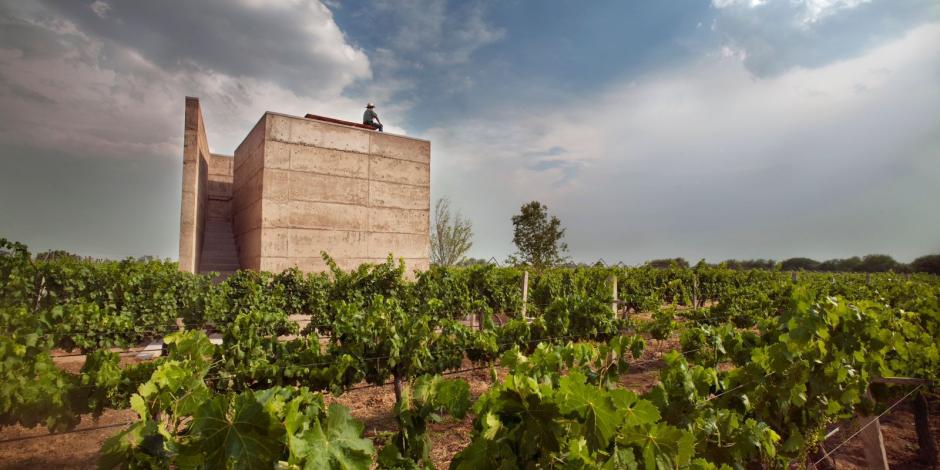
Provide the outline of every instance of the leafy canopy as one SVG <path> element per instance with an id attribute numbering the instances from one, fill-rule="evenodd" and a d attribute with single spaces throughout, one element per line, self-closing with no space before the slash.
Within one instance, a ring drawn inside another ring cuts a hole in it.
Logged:
<path id="1" fill-rule="evenodd" d="M 556 216 L 549 217 L 547 206 L 537 201 L 533 201 L 522 206 L 519 215 L 512 216 L 512 221 L 514 228 L 513 242 L 516 246 L 518 251 L 510 257 L 509 263 L 528 265 L 538 270 L 563 263 L 567 258 L 564 254 L 568 249 L 567 243 L 561 241 L 565 233 L 560 221 Z"/>

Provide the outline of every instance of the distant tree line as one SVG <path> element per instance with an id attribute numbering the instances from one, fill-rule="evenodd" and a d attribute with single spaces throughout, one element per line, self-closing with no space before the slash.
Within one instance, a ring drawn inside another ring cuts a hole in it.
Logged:
<path id="1" fill-rule="evenodd" d="M 83 256 L 69 252 L 65 250 L 46 250 L 48 251 L 36 253 L 35 258 L 40 261 L 56 261 L 68 259 L 79 261 L 97 262 L 112 261 L 108 258 L 100 258 L 89 256 Z M 125 259 L 131 259 L 140 262 L 158 261 L 162 258 L 150 255 L 135 257 L 130 257 Z"/>
<path id="2" fill-rule="evenodd" d="M 936 274 L 940 274 L 940 254 L 922 256 L 907 264 L 899 262 L 890 256 L 883 254 L 871 254 L 863 257 L 837 258 L 820 262 L 811 258 L 801 257 L 790 258 L 779 262 L 769 259 L 761 259 L 741 260 L 731 259 L 718 263 L 732 269 L 758 269 L 790 271 L 845 272 L 918 272 Z M 646 262 L 646 266 L 663 269 L 672 267 L 687 268 L 691 265 L 684 258 L 672 258 L 670 259 L 657 259 Z"/>
<path id="3" fill-rule="evenodd" d="M 513 242 L 517 249 L 505 262 L 510 265 L 530 267 L 537 270 L 550 267 L 569 267 L 599 265 L 604 264 L 599 260 L 594 263 L 575 263 L 567 256 L 568 246 L 563 240 L 566 231 L 558 217 L 550 214 L 546 205 L 536 201 L 531 201 L 521 207 L 517 215 L 512 216 Z M 922 256 L 908 264 L 902 263 L 885 254 L 870 254 L 863 257 L 838 258 L 822 261 L 804 257 L 789 258 L 778 262 L 772 259 L 729 259 L 717 264 L 732 269 L 754 269 L 792 271 L 846 272 L 920 272 L 940 275 L 940 254 Z M 431 232 L 432 264 L 468 266 L 491 263 L 493 259 L 487 260 L 465 257 L 471 245 L 472 223 L 458 214 L 452 216 L 448 200 L 438 201 L 434 218 L 436 222 Z M 650 260 L 644 264 L 649 267 L 661 269 L 678 268 L 688 269 L 691 264 L 682 257 Z M 708 264 L 703 259 L 698 264 Z"/>

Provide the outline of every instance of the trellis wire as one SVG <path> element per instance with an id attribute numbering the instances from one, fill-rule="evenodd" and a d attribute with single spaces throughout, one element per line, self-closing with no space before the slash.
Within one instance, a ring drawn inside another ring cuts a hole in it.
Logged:
<path id="1" fill-rule="evenodd" d="M 869 426 L 877 421 L 914 393 L 923 387 L 923 385 L 919 385 L 913 389 L 901 398 L 895 402 L 874 418 L 864 425 L 860 427 L 857 431 L 830 450 L 826 451 L 822 457 L 813 463 L 814 467 L 832 455 L 841 447 L 859 434 Z"/>

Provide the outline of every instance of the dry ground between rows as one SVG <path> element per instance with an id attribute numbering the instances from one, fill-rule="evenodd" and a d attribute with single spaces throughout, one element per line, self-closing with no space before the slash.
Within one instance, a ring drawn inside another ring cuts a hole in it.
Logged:
<path id="1" fill-rule="evenodd" d="M 41 427 L 29 429 L 17 425 L 0 429 L 0 469 L 95 469 L 101 444 L 109 437 L 117 433 L 137 417 L 133 411 L 125 409 L 107 411 L 96 420 L 84 415 L 77 429 L 105 426 L 112 426 L 94 430 L 51 434 Z M 377 449 L 389 435 L 397 430 L 393 414 L 394 394 L 391 385 L 349 391 L 338 397 L 328 396 L 326 400 L 338 402 L 349 408 L 352 415 L 363 423 L 365 435 L 375 441 Z M 917 442 L 910 402 L 901 404 L 882 419 L 882 430 L 891 468 L 900 469 L 926 469 L 917 460 Z M 447 468 L 454 456 L 470 443 L 473 419 L 472 414 L 461 420 L 448 420 L 431 426 L 430 436 L 432 443 L 431 459 L 438 468 Z M 663 364 L 660 358 L 664 352 L 679 348 L 675 341 L 653 341 L 638 361 L 638 366 L 620 379 L 622 385 L 639 393 L 647 391 L 657 383 L 659 371 Z M 835 452 L 834 458 L 838 469 L 865 469 L 864 455 L 860 439 L 851 440 Z M 462 378 L 469 383 L 472 396 L 475 400 L 491 386 L 490 371 L 485 369 L 460 373 L 450 376 Z M 940 447 L 940 399 L 930 399 L 931 427 Z M 81 368 L 83 357 L 58 359 L 62 368 L 75 373 Z M 828 443 L 830 449 L 843 440 L 845 436 L 834 436 Z M 123 363 L 132 363 L 136 359 L 124 357 Z M 505 370 L 496 370 L 501 379 L 505 374 Z"/>

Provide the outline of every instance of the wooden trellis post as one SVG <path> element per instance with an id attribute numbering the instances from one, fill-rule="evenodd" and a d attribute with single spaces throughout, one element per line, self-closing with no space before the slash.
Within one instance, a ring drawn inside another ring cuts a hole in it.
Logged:
<path id="1" fill-rule="evenodd" d="M 611 287 L 612 294 L 613 298 L 611 305 L 612 312 L 616 318 L 618 311 L 618 280 L 616 275 L 611 274 L 608 278 L 608 282 Z"/>
<path id="2" fill-rule="evenodd" d="M 928 465 L 935 466 L 940 458 L 939 451 L 935 443 L 929 424 L 930 419 L 928 406 L 922 392 L 915 390 L 916 394 L 913 400 L 913 411 L 915 422 L 915 431 L 917 435 L 920 459 Z M 889 377 L 872 379 L 871 383 L 879 383 L 901 385 L 915 385 L 919 387 L 927 386 L 931 383 L 924 379 L 901 377 Z M 872 467 L 870 463 L 868 468 L 882 468 L 880 467 Z M 869 440 L 864 443 L 869 447 Z M 868 452 L 866 448 L 866 458 L 868 458 Z"/>
<path id="3" fill-rule="evenodd" d="M 889 470 L 885 448 L 879 420 L 878 416 L 871 416 L 859 415 L 855 421 L 857 427 L 867 426 L 862 429 L 859 435 L 862 441 L 867 467 L 870 470 Z"/>
<path id="4" fill-rule="evenodd" d="M 522 318 L 525 319 L 527 318 L 527 311 L 528 289 L 528 280 L 529 278 L 528 271 L 524 271 L 522 289 Z"/>
<path id="5" fill-rule="evenodd" d="M 936 466 L 938 462 L 938 449 L 930 429 L 929 418 L 929 409 L 927 401 L 922 392 L 918 392 L 914 399 L 913 405 L 915 422 L 915 428 L 918 440 L 919 448 L 919 456 L 922 461 L 928 465 L 932 466 Z"/>

